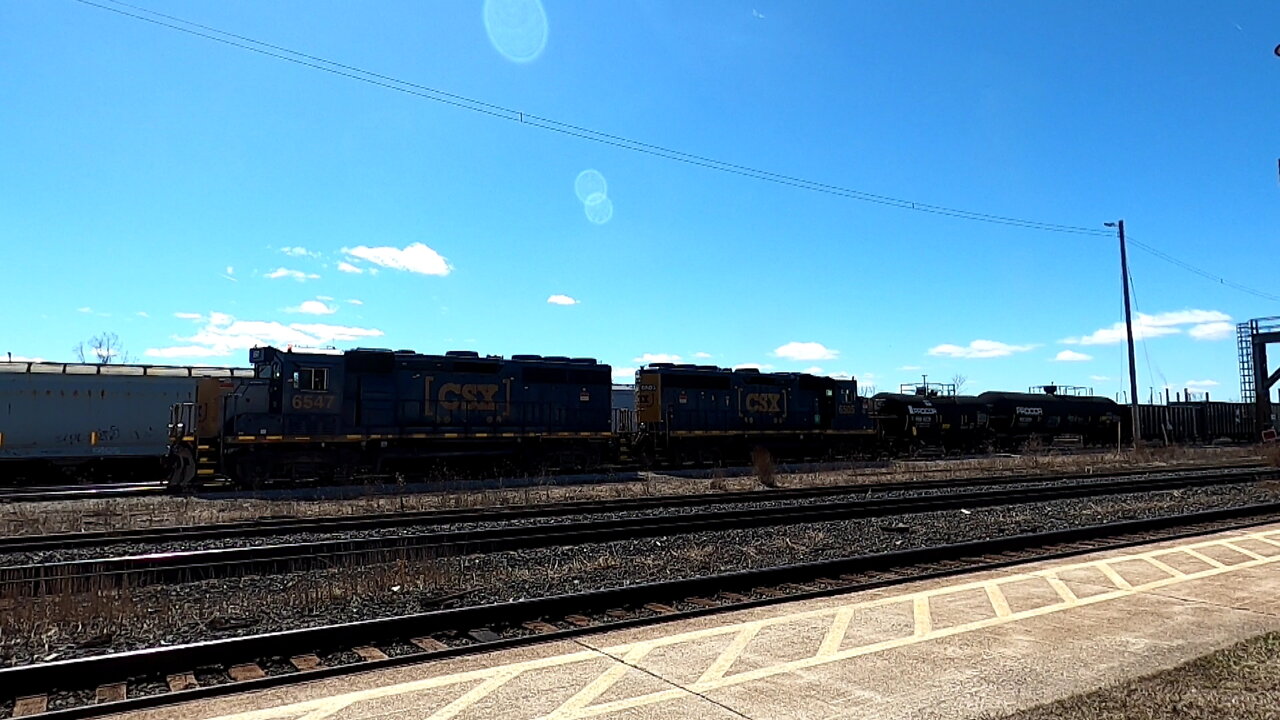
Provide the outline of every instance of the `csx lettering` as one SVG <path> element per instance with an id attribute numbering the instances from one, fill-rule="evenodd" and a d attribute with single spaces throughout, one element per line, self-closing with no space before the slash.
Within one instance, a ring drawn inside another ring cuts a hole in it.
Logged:
<path id="1" fill-rule="evenodd" d="M 745 401 L 746 409 L 750 412 L 777 413 L 782 412 L 779 403 L 782 395 L 775 393 L 751 393 L 746 396 Z"/>
<path id="2" fill-rule="evenodd" d="M 441 386 L 438 394 L 439 408 L 446 410 L 474 410 L 491 411 L 496 409 L 495 397 L 500 387 L 496 384 L 469 384 L 447 383 Z"/>
<path id="3" fill-rule="evenodd" d="M 1031 416 L 1042 416 L 1044 412 L 1044 408 L 1032 407 L 1016 407 L 1016 414 Z"/>

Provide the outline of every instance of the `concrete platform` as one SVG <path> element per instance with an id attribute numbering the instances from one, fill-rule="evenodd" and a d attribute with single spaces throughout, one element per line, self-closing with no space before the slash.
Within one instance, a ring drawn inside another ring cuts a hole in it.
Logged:
<path id="1" fill-rule="evenodd" d="M 1170 667 L 1263 632 L 1280 630 L 1280 524 L 1267 527 L 1072 559 L 776 606 L 457 659 L 368 673 L 114 717 L 144 720 L 178 717 L 205 720 L 340 720 L 410 718 L 417 720 L 512 720 L 584 718 L 690 720 L 831 720 L 847 718 L 976 718 L 1045 702 Z"/>

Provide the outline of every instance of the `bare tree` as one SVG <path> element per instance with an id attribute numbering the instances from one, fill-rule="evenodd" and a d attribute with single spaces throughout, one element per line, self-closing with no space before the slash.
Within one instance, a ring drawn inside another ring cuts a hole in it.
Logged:
<path id="1" fill-rule="evenodd" d="M 967 376 L 956 372 L 951 379 L 951 383 L 954 387 L 955 394 L 961 394 L 967 382 Z"/>
<path id="2" fill-rule="evenodd" d="M 111 364 L 121 364 L 131 362 L 130 354 L 125 351 L 118 336 L 114 333 L 105 332 L 90 338 L 87 342 L 83 341 L 72 347 L 74 352 L 80 363 Z"/>

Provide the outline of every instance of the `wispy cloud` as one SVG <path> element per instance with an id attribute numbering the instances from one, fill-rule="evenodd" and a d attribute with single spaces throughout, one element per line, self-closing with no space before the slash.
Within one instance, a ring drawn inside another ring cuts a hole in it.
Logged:
<path id="1" fill-rule="evenodd" d="M 633 361 L 641 364 L 660 363 L 678 363 L 682 361 L 681 355 L 660 353 L 643 353 L 642 355 L 633 359 Z"/>
<path id="2" fill-rule="evenodd" d="M 174 313 L 174 317 L 181 319 L 192 320 L 202 320 L 204 315 L 197 313 L 181 312 Z"/>
<path id="3" fill-rule="evenodd" d="M 329 315 L 334 314 L 338 309 L 334 306 L 329 305 L 318 298 L 315 300 L 308 300 L 301 303 L 297 306 L 287 308 L 286 312 L 316 315 Z"/>
<path id="4" fill-rule="evenodd" d="M 310 251 L 304 247 L 298 246 L 294 246 L 292 247 L 285 247 L 281 248 L 281 252 L 287 255 L 295 257 L 317 257 L 318 253 Z"/>
<path id="5" fill-rule="evenodd" d="M 280 267 L 264 276 L 270 279 L 290 278 L 300 282 L 321 278 L 318 274 L 311 273 Z"/>
<path id="6" fill-rule="evenodd" d="M 630 384 L 634 382 L 637 367 L 612 367 L 612 378 L 615 383 L 624 384 Z"/>
<path id="7" fill-rule="evenodd" d="M 1221 339 L 1224 325 L 1228 334 L 1231 328 L 1229 324 L 1230 316 L 1219 311 L 1192 309 L 1153 314 L 1139 313 L 1133 323 L 1133 333 L 1135 341 L 1178 334 L 1182 332 L 1181 326 L 1194 325 L 1203 329 L 1192 328 L 1192 336 L 1204 340 Z M 1128 336 L 1124 322 L 1117 322 L 1110 326 L 1099 329 L 1088 335 L 1064 338 L 1061 342 L 1065 344 L 1102 345 L 1124 342 Z"/>
<path id="8" fill-rule="evenodd" d="M 389 246 L 374 247 L 362 246 L 341 249 L 343 253 L 353 258 L 357 258 L 379 266 L 423 275 L 446 276 L 454 269 L 441 254 L 423 243 L 413 243 L 402 249 Z"/>
<path id="9" fill-rule="evenodd" d="M 579 304 L 579 301 L 572 297 L 561 294 L 555 294 L 548 297 L 546 303 L 565 306 Z"/>
<path id="10" fill-rule="evenodd" d="M 1024 345 L 1017 345 L 991 340 L 979 339 L 970 342 L 967 346 L 960 346 L 952 344 L 944 344 L 933 347 L 928 351 L 928 355 L 959 358 L 976 359 L 1003 357 L 1034 349 L 1037 345 L 1032 344 Z"/>
<path id="11" fill-rule="evenodd" d="M 1195 325 L 1188 330 L 1189 336 L 1196 340 L 1207 341 L 1214 341 L 1227 339 L 1233 335 L 1235 329 L 1234 325 L 1229 322 L 1212 322 Z"/>
<path id="12" fill-rule="evenodd" d="M 709 353 L 700 351 L 693 353 L 693 357 L 697 359 L 709 359 L 713 357 L 713 355 Z"/>
<path id="13" fill-rule="evenodd" d="M 0 359 L 9 362 L 44 362 L 45 360 L 41 357 L 17 355 L 11 353 L 7 353 L 0 357 Z"/>
<path id="14" fill-rule="evenodd" d="M 227 313 L 209 312 L 205 323 L 191 336 L 173 336 L 179 345 L 146 349 L 144 354 L 149 357 L 171 358 L 188 357 L 223 357 L 258 346 L 265 346 L 315 348 L 383 336 L 383 331 L 376 329 L 318 323 L 298 323 L 284 324 L 274 321 L 239 320 Z"/>
<path id="15" fill-rule="evenodd" d="M 1219 386 L 1220 383 L 1211 379 L 1206 379 L 1202 380 L 1189 380 L 1184 383 L 1184 386 L 1188 388 L 1199 389 L 1206 389 Z"/>
<path id="16" fill-rule="evenodd" d="M 809 361 L 835 359 L 839 355 L 839 351 L 828 348 L 817 342 L 804 342 L 792 341 L 775 349 L 772 354 L 777 357 L 795 361 Z"/>
<path id="17" fill-rule="evenodd" d="M 363 300 L 355 299 L 348 299 L 346 302 L 352 305 L 360 306 L 364 304 Z"/>
<path id="18" fill-rule="evenodd" d="M 135 313 L 135 315 L 142 318 L 150 318 L 150 314 L 145 311 L 139 311 Z"/>
<path id="19" fill-rule="evenodd" d="M 355 274 L 362 274 L 365 272 L 363 268 L 357 266 L 346 261 L 341 261 L 337 264 L 337 268 L 340 272 Z"/>
<path id="20" fill-rule="evenodd" d="M 1064 362 L 1083 362 L 1093 360 L 1093 357 L 1087 354 L 1078 352 L 1071 350 L 1061 350 L 1053 359 L 1053 361 Z"/>

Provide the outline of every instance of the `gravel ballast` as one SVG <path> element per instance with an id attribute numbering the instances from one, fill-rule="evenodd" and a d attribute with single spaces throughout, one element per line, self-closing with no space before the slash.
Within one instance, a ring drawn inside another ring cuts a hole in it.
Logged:
<path id="1" fill-rule="evenodd" d="M 412 613 L 452 606 L 488 603 L 940 544 L 1275 501 L 1275 492 L 1256 483 L 1064 500 L 1043 503 L 670 536 L 639 540 L 502 552 L 483 555 L 216 580 L 106 591 L 95 596 L 0 599 L 0 661 L 7 665 L 59 659 Z"/>

